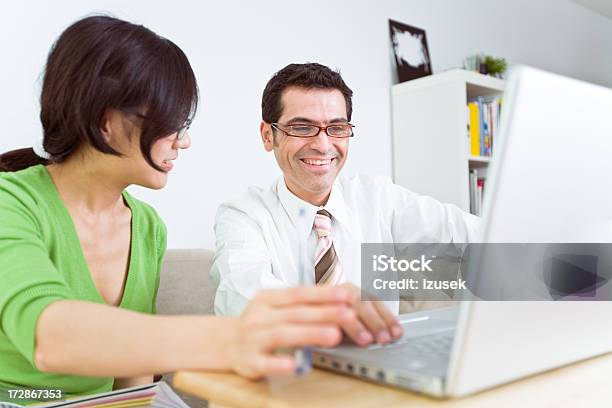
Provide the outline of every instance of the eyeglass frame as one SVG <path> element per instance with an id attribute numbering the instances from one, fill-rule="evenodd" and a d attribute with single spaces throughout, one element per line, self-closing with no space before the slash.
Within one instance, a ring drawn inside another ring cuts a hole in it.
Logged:
<path id="1" fill-rule="evenodd" d="M 176 142 L 177 141 L 181 141 L 184 139 L 188 132 L 192 123 L 192 119 L 187 119 L 185 123 L 177 132 Z"/>
<path id="2" fill-rule="evenodd" d="M 327 126 L 320 126 L 312 124 L 284 124 L 276 122 L 270 123 L 272 128 L 280 130 L 288 136 L 300 138 L 308 138 L 317 137 L 323 130 L 327 136 L 339 139 L 346 139 L 354 136 L 353 128 L 356 126 L 350 123 L 340 124 L 331 124 Z M 315 127 L 319 129 L 317 133 L 311 136 L 303 136 L 291 134 L 281 127 L 278 126 L 308 126 Z M 350 127 L 352 133 L 348 136 L 335 136 L 331 135 L 326 131 L 330 127 L 336 127 L 334 126 L 346 127 Z"/>
<path id="3" fill-rule="evenodd" d="M 184 139 L 188 132 L 192 123 L 192 119 L 187 119 L 184 125 L 176 131 L 177 136 L 175 140 L 177 141 L 181 141 Z M 130 114 L 142 119 L 146 119 L 147 117 L 148 116 L 138 113 L 136 113 L 128 111 L 124 113 Z"/>

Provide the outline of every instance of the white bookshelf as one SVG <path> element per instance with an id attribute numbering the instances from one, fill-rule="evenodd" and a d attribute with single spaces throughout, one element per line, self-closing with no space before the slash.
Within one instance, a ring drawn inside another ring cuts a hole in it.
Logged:
<path id="1" fill-rule="evenodd" d="M 457 69 L 391 86 L 392 104 L 393 179 L 396 183 L 418 193 L 430 195 L 443 202 L 455 204 L 466 211 L 470 210 L 469 171 L 473 168 L 478 168 L 480 172 L 485 172 L 491 158 L 470 155 L 468 131 L 469 116 L 467 112 L 467 102 L 475 99 L 479 96 L 490 97 L 502 94 L 504 85 L 502 80 L 473 72 Z"/>

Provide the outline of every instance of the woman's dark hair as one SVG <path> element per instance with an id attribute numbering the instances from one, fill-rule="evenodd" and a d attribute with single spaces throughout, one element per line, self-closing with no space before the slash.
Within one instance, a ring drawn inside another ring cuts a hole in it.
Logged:
<path id="1" fill-rule="evenodd" d="M 306 63 L 302 64 L 290 64 L 274 74 L 265 87 L 262 98 L 262 119 L 268 123 L 272 123 L 277 122 L 282 115 L 283 107 L 281 101 L 283 91 L 290 87 L 298 87 L 308 89 L 337 89 L 343 94 L 346 104 L 347 118 L 350 122 L 352 114 L 352 90 L 346 85 L 339 72 L 334 71 L 326 66 L 316 63 Z"/>
<path id="2" fill-rule="evenodd" d="M 161 170 L 153 161 L 150 155 L 151 146 L 157 140 L 178 131 L 196 112 L 198 100 L 198 91 L 195 76 L 186 56 L 173 42 L 157 35 L 145 27 L 107 16 L 91 16 L 75 22 L 62 33 L 53 46 L 47 60 L 40 99 L 41 109 L 40 117 L 43 129 L 43 147 L 50 155 L 49 161 L 38 157 L 31 148 L 16 150 L 0 155 L 0 171 L 15 171 L 37 164 L 60 163 L 86 143 L 105 154 L 122 155 L 106 143 L 100 128 L 106 109 L 113 108 L 135 117 L 141 129 L 140 148 L 146 160 L 152 167 Z"/>

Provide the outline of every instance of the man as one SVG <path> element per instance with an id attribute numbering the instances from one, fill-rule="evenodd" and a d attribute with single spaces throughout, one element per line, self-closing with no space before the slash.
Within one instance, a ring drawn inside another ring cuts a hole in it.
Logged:
<path id="1" fill-rule="evenodd" d="M 431 198 L 418 195 L 394 184 L 387 178 L 364 177 L 337 178 L 347 158 L 353 127 L 350 123 L 352 112 L 352 92 L 339 74 L 320 64 L 289 64 L 270 79 L 263 93 L 260 132 L 264 148 L 273 154 L 284 176 L 267 188 L 250 188 L 242 198 L 225 203 L 219 208 L 215 222 L 216 254 L 210 276 L 219 284 L 215 300 L 216 314 L 239 314 L 259 289 L 300 285 L 343 284 L 353 288 L 356 295 L 354 308 L 363 325 L 343 329 L 358 344 L 364 345 L 374 341 L 384 343 L 402 335 L 396 320 L 382 302 L 359 301 L 360 269 L 360 243 L 366 242 L 468 242 L 473 239 L 478 223 L 477 218 L 463 212 L 456 206 L 442 204 Z M 398 302 L 388 302 L 393 315 L 398 313 Z"/>

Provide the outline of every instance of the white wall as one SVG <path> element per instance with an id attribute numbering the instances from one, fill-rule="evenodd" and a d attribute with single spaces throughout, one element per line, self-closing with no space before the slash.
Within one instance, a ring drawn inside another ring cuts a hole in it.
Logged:
<path id="1" fill-rule="evenodd" d="M 480 51 L 589 81 L 612 86 L 612 21 L 567 0 L 422 0 L 292 1 L 270 0 L 221 2 L 169 1 L 72 1 L 59 2 L 31 1 L 5 2 L 0 8 L 0 122 L 2 126 L 0 152 L 31 144 L 39 130 L 38 113 L 39 78 L 48 49 L 62 29 L 78 18 L 92 12 L 105 12 L 143 24 L 176 42 L 188 55 L 198 78 L 203 102 L 192 128 L 193 147 L 182 154 L 166 188 L 161 191 L 138 190 L 136 194 L 156 207 L 169 227 L 169 248 L 212 247 L 214 243 L 212 228 L 216 208 L 222 201 L 240 195 L 249 184 L 268 185 L 279 174 L 272 155 L 265 153 L 259 141 L 260 99 L 263 88 L 272 73 L 291 62 L 314 61 L 340 68 L 346 81 L 355 92 L 353 120 L 357 127 L 345 173 L 391 174 L 391 155 L 389 89 L 392 79 L 392 70 L 387 19 L 391 18 L 426 29 L 434 72 L 460 66 L 464 57 Z"/>

